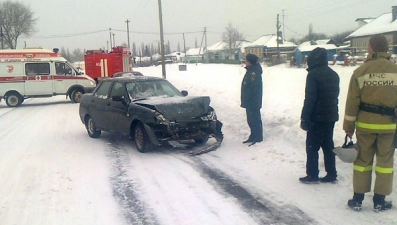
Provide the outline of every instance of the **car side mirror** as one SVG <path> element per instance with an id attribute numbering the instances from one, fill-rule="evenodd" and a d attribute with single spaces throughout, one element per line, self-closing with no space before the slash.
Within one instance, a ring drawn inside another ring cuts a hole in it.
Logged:
<path id="1" fill-rule="evenodd" d="M 116 95 L 118 96 L 112 96 L 112 100 L 115 101 L 121 102 L 123 105 L 127 106 L 127 103 L 124 97 L 125 96 L 120 96 Z"/>
<path id="2" fill-rule="evenodd" d="M 188 91 L 184 90 L 182 90 L 181 93 L 183 96 L 188 96 Z"/>

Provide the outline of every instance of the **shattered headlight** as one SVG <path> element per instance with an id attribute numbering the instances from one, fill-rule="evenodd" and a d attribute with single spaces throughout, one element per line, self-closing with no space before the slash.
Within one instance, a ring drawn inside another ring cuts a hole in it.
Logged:
<path id="1" fill-rule="evenodd" d="M 217 118 L 216 114 L 214 110 L 213 110 L 211 111 L 210 111 L 205 115 L 200 118 L 204 121 L 216 121 L 217 119 Z"/>
<path id="2" fill-rule="evenodd" d="M 155 112 L 154 115 L 155 121 L 158 123 L 164 123 L 169 121 L 161 114 L 162 113 L 157 112 Z"/>

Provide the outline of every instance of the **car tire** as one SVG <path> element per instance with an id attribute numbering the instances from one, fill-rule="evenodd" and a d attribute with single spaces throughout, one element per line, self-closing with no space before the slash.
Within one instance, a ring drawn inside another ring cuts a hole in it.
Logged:
<path id="1" fill-rule="evenodd" d="M 83 94 L 84 94 L 82 90 L 78 89 L 76 89 L 72 91 L 70 95 L 70 98 L 73 103 L 79 103 L 81 102 L 81 98 Z"/>
<path id="2" fill-rule="evenodd" d="M 209 135 L 207 135 L 203 138 L 198 139 L 194 139 L 194 142 L 198 144 L 203 144 L 207 143 L 209 139 Z"/>
<path id="3" fill-rule="evenodd" d="M 91 117 L 88 117 L 86 120 L 86 127 L 88 135 L 92 138 L 99 138 L 101 134 L 101 130 L 100 130 L 96 127 L 95 123 Z"/>
<path id="4" fill-rule="evenodd" d="M 143 125 L 142 124 L 138 124 L 135 126 L 134 133 L 134 138 L 136 147 L 139 152 L 144 153 L 148 152 L 152 148 L 152 144 Z"/>
<path id="5" fill-rule="evenodd" d="M 7 106 L 12 107 L 17 107 L 21 105 L 23 101 L 23 97 L 17 92 L 11 92 L 6 94 L 7 97 L 5 98 Z"/>

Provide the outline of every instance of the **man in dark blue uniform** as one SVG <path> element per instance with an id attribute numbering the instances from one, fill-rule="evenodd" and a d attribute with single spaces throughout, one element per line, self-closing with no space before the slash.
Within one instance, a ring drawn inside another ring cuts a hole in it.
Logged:
<path id="1" fill-rule="evenodd" d="M 246 65 L 246 73 L 243 79 L 241 89 L 241 107 L 246 109 L 247 121 L 251 131 L 251 133 L 247 140 L 243 141 L 243 143 L 250 143 L 249 147 L 250 146 L 258 142 L 263 141 L 263 132 L 261 116 L 260 110 L 262 106 L 262 96 L 263 92 L 262 75 L 262 70 L 261 66 L 258 62 L 258 57 L 253 54 L 247 54 L 245 63 Z"/>

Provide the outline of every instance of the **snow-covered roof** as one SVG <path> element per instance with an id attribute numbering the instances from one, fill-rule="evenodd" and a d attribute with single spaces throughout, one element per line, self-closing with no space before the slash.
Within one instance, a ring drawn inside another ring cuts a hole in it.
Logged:
<path id="1" fill-rule="evenodd" d="M 228 48 L 228 44 L 226 42 L 222 41 L 221 41 L 219 42 L 218 42 L 208 47 L 208 51 L 214 51 L 221 50 L 227 48 Z"/>
<path id="2" fill-rule="evenodd" d="M 190 49 L 186 52 L 186 56 L 190 56 L 188 55 L 193 56 L 202 55 L 204 52 L 204 48 L 201 48 L 201 51 L 200 48 L 192 48 Z"/>
<path id="3" fill-rule="evenodd" d="M 358 29 L 347 37 L 348 38 L 356 37 L 373 35 L 376 34 L 380 34 L 390 32 L 397 31 L 397 19 L 393 21 L 392 20 L 392 13 L 384 13 L 369 23 L 365 25 Z"/>
<path id="4" fill-rule="evenodd" d="M 375 18 L 358 18 L 357 17 L 356 22 L 359 21 L 361 21 L 365 23 L 369 23 L 373 21 Z"/>
<path id="5" fill-rule="evenodd" d="M 229 47 L 227 43 L 223 41 L 220 41 L 208 47 L 208 51 L 216 51 L 224 49 L 228 49 Z M 244 48 L 248 45 L 252 43 L 251 42 L 243 40 L 239 40 L 241 41 L 236 41 L 236 45 L 235 43 L 236 48 L 240 48 L 241 52 L 244 52 Z"/>
<path id="6" fill-rule="evenodd" d="M 265 46 L 269 48 L 277 47 L 277 36 L 274 34 L 269 34 L 271 35 L 266 35 L 262 36 L 253 42 L 249 45 L 245 46 L 248 47 Z M 296 46 L 294 43 L 284 40 L 282 44 L 280 42 L 279 47 L 294 47 Z"/>
<path id="7" fill-rule="evenodd" d="M 307 52 L 311 51 L 316 48 L 318 47 L 323 48 L 327 50 L 338 49 L 345 49 L 350 47 L 346 45 L 344 46 L 339 46 L 339 47 L 333 44 L 326 44 L 308 45 L 302 45 L 302 44 L 297 47 L 301 52 Z"/>
<path id="8" fill-rule="evenodd" d="M 317 44 L 318 45 L 325 45 L 329 43 L 331 39 L 323 39 L 319 40 L 315 40 L 315 41 Z M 307 41 L 302 43 L 297 47 L 309 46 L 313 45 L 310 43 L 313 41 Z M 331 45 L 333 45 L 332 43 Z"/>
<path id="9" fill-rule="evenodd" d="M 174 56 L 179 57 L 184 56 L 185 53 L 176 51 L 177 52 L 172 52 L 172 53 L 165 55 L 168 56 Z"/>

